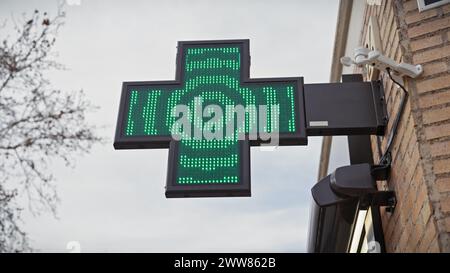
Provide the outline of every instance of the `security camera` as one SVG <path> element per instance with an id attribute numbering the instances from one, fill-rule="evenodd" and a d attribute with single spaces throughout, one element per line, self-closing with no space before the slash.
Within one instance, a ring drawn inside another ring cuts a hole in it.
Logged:
<path id="1" fill-rule="evenodd" d="M 367 65 L 371 66 L 381 71 L 386 71 L 389 69 L 397 76 L 401 77 L 406 76 L 413 78 L 417 77 L 423 73 L 423 67 L 420 65 L 415 65 L 404 63 L 399 63 L 399 64 L 392 59 L 387 57 L 383 55 L 377 50 L 371 50 L 367 48 L 363 47 L 359 47 L 354 50 L 354 60 L 350 57 L 345 56 L 340 59 L 341 63 L 346 66 L 350 66 L 354 64 L 360 67 Z"/>

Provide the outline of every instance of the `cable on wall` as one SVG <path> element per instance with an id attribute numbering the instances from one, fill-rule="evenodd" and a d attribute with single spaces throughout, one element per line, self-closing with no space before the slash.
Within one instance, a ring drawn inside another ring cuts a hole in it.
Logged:
<path id="1" fill-rule="evenodd" d="M 388 165 L 390 165 L 392 161 L 391 151 L 392 149 L 392 145 L 396 135 L 397 135 L 398 127 L 404 112 L 407 100 L 408 100 L 409 94 L 405 87 L 393 78 L 391 73 L 391 69 L 388 67 L 386 70 L 389 77 L 392 81 L 400 87 L 403 92 L 403 95 L 400 104 L 399 109 L 395 117 L 393 125 L 389 135 L 385 151 L 383 153 L 379 161 L 379 164 Z"/>

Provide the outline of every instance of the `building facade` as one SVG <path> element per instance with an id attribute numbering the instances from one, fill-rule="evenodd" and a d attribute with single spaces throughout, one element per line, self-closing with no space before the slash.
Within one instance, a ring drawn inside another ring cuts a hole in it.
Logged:
<path id="1" fill-rule="evenodd" d="M 402 82 L 409 94 L 392 147 L 392 164 L 389 178 L 385 181 L 378 181 L 378 190 L 395 190 L 397 203 L 394 211 L 387 211 L 381 206 L 377 215 L 384 242 L 381 251 L 392 252 L 450 252 L 450 1 L 406 0 L 378 0 L 356 1 L 341 0 L 340 4 L 330 82 L 340 81 L 343 74 L 362 74 L 365 81 L 380 80 L 383 84 L 389 120 L 385 136 L 371 136 L 371 147 L 374 163 L 378 162 L 385 149 L 402 97 L 401 89 L 388 77 L 387 73 L 377 71 L 369 67 L 343 67 L 339 61 L 342 56 L 353 56 L 353 49 L 361 45 L 378 51 L 399 63 L 421 64 L 424 69 L 423 74 L 415 79 L 405 77 Z M 349 165 L 347 137 L 324 137 L 319 172 L 319 179 L 334 171 L 337 166 Z M 367 252 L 370 248 L 373 220 L 371 211 L 364 211 L 358 216 L 347 252 Z"/>

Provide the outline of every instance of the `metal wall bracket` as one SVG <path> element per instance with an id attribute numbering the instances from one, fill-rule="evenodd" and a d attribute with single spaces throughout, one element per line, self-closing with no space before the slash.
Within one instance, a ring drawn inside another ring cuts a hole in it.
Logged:
<path id="1" fill-rule="evenodd" d="M 374 81 L 370 82 L 349 82 L 337 83 L 315 84 L 305 84 L 304 87 L 306 124 L 307 136 L 313 136 L 338 135 L 384 135 L 388 119 L 383 88 L 380 81 Z"/>
<path id="2" fill-rule="evenodd" d="M 391 166 L 389 158 L 381 163 L 383 165 L 373 165 L 373 157 L 371 149 L 371 140 L 369 134 L 383 135 L 388 120 L 383 90 L 380 82 L 364 82 L 361 74 L 342 75 L 343 84 L 317 85 L 305 85 L 305 101 L 309 100 L 310 105 L 306 107 L 307 127 L 307 135 L 324 135 L 347 134 L 349 148 L 350 166 L 339 168 L 332 174 L 323 178 L 311 189 L 314 200 L 312 205 L 308 244 L 308 252 L 349 252 L 357 218 L 361 209 L 370 209 L 373 225 L 374 238 L 380 243 L 380 252 L 385 252 L 384 238 L 379 211 L 382 206 L 389 212 L 393 212 L 396 204 L 395 192 L 391 191 L 378 191 L 377 186 L 377 180 L 386 180 L 389 176 Z M 324 118 L 328 116 L 332 118 L 327 127 L 311 126 L 320 124 L 309 124 L 317 118 Z M 343 106 L 338 105 L 343 102 Z"/>
<path id="3" fill-rule="evenodd" d="M 386 206 L 391 208 L 395 207 L 396 201 L 394 191 L 378 191 L 376 183 L 377 180 L 385 180 L 389 174 L 390 166 L 376 165 L 371 165 L 367 163 L 362 163 L 338 168 L 331 174 L 316 184 L 312 189 L 312 194 L 315 201 L 319 207 L 324 207 L 333 205 L 350 200 L 358 199 L 360 209 L 366 209 L 370 206 Z"/>
<path id="4" fill-rule="evenodd" d="M 393 191 L 379 191 L 371 195 L 371 200 L 372 200 L 371 204 L 368 205 L 387 207 L 388 208 L 394 209 L 396 205 L 396 199 L 395 192 Z"/>
<path id="5" fill-rule="evenodd" d="M 391 167 L 390 163 L 389 165 L 372 165 L 371 168 L 371 174 L 375 179 L 376 180 L 387 180 L 389 177 Z"/>

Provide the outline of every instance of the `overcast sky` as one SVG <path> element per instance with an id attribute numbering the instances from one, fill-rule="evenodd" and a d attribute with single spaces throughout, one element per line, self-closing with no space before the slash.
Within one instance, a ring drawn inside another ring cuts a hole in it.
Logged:
<path id="1" fill-rule="evenodd" d="M 336 22 L 338 1 L 261 1 L 162 0 L 117 1 L 81 0 L 81 5 L 66 5 L 66 25 L 61 30 L 55 48 L 59 53 L 59 61 L 67 66 L 68 70 L 48 74 L 53 86 L 68 91 L 82 88 L 92 102 L 101 108 L 89 117 L 90 122 L 107 128 L 98 132 L 110 141 L 104 146 L 98 145 L 88 155 L 78 158 L 75 168 L 67 168 L 58 162 L 53 165 L 61 203 L 58 210 L 58 220 L 48 213 L 37 217 L 24 213 L 24 229 L 29 233 L 34 247 L 43 251 L 65 252 L 69 241 L 78 241 L 83 252 L 107 251 L 160 252 L 289 251 L 302 252 L 306 249 L 311 187 L 316 181 L 320 152 L 321 138 L 310 138 L 308 146 L 282 147 L 272 153 L 252 148 L 251 155 L 252 198 L 166 199 L 164 195 L 168 151 L 164 150 L 143 150 L 115 151 L 112 146 L 122 81 L 174 80 L 176 45 L 178 40 L 250 39 L 251 77 L 272 77 L 305 76 L 305 83 L 328 82 Z M 55 14 L 56 0 L 0 0 L 0 18 L 4 20 L 37 9 Z"/>

